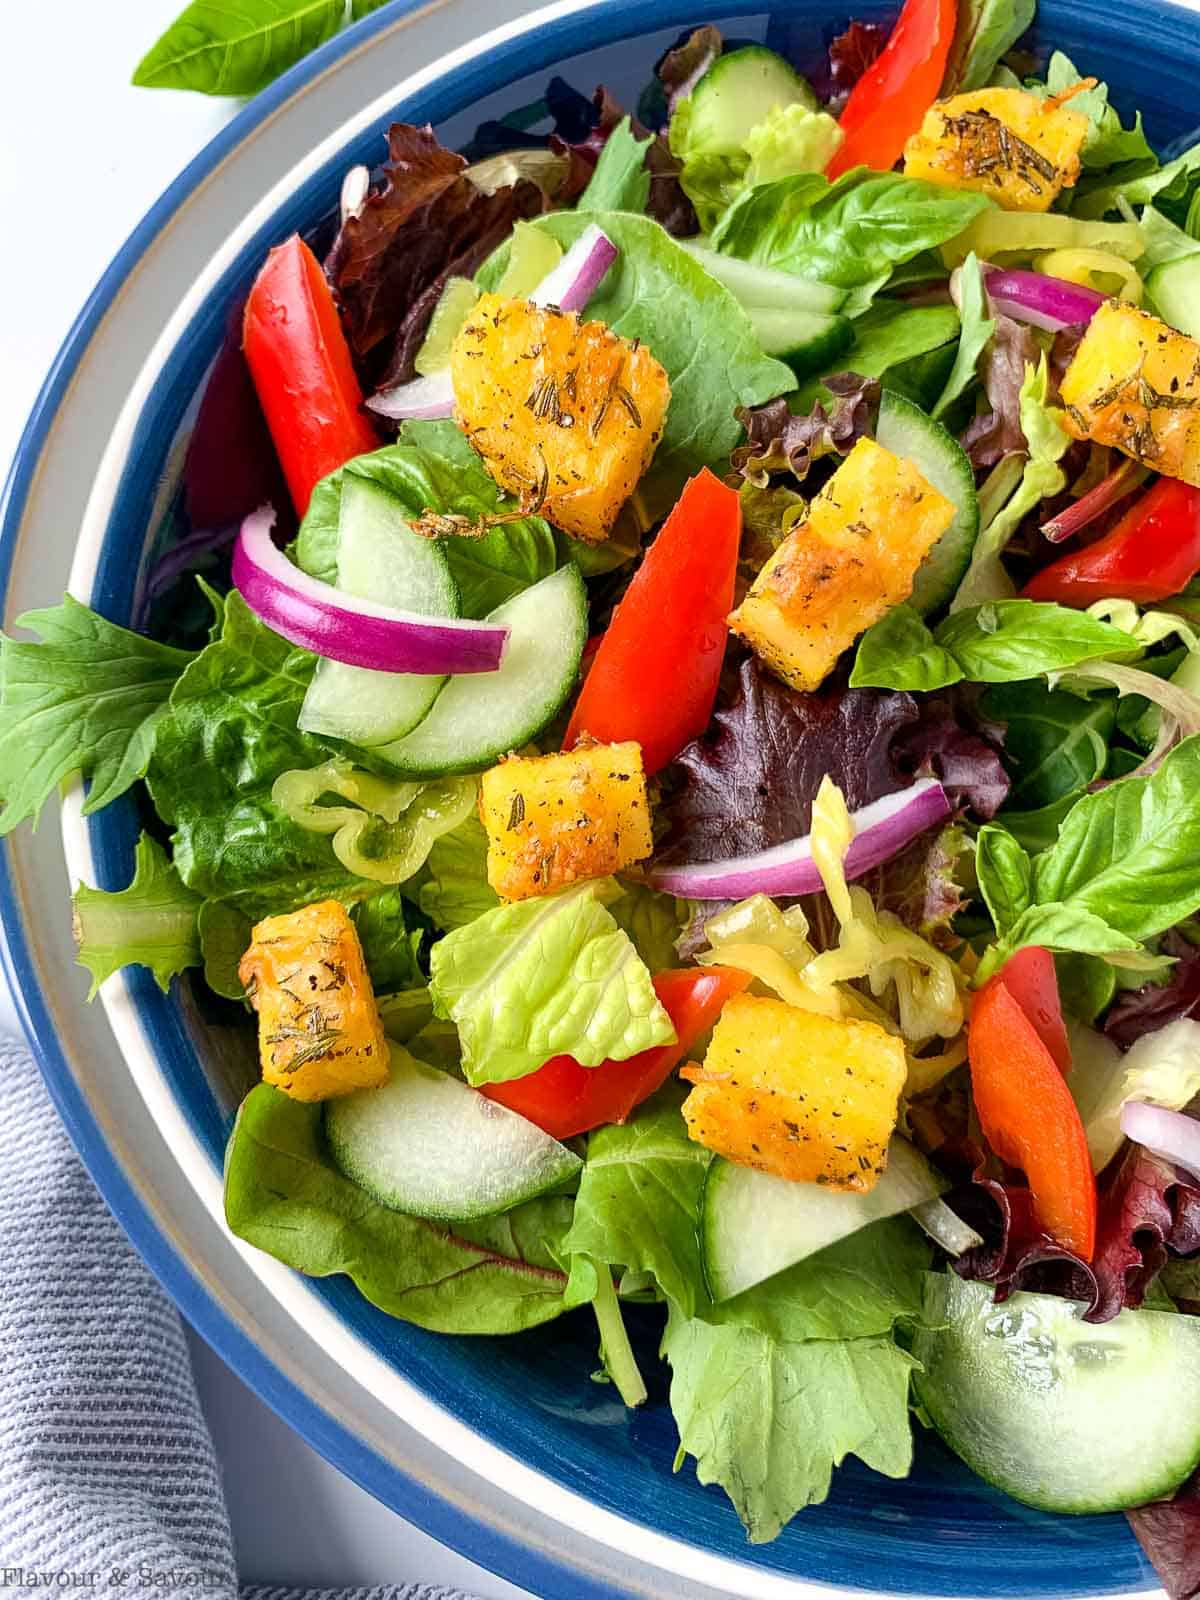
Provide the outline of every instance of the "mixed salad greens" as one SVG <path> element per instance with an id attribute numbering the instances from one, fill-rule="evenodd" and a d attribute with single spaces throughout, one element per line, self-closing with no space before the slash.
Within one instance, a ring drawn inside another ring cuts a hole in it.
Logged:
<path id="1" fill-rule="evenodd" d="M 979 1473 L 1030 1506 L 1075 1513 L 1124 1509 L 1175 1596 L 1200 1583 L 1200 400 L 1200 145 L 1167 161 L 1061 53 L 1041 66 L 1017 47 L 1033 19 L 1027 0 L 909 0 L 893 30 L 854 22 L 825 49 L 796 40 L 795 59 L 700 28 L 663 56 L 635 115 L 561 82 L 454 154 L 427 128 L 393 125 L 382 169 L 347 173 L 339 218 L 270 251 L 200 398 L 183 474 L 131 632 L 72 600 L 26 616 L 0 656 L 0 833 L 33 816 L 72 773 L 87 779 L 87 812 L 134 788 L 146 821 L 127 889 L 75 893 L 80 958 L 98 985 L 128 962 L 193 982 L 214 1012 L 257 1023 L 261 1082 L 248 1089 L 229 1138 L 225 1206 L 232 1231 L 307 1274 L 345 1273 L 383 1310 L 437 1331 L 503 1335 L 591 1306 L 605 1375 L 631 1407 L 647 1397 L 621 1305 L 657 1303 L 680 1447 L 762 1541 L 826 1492 L 846 1454 L 894 1477 L 910 1469 L 914 1413 Z"/>

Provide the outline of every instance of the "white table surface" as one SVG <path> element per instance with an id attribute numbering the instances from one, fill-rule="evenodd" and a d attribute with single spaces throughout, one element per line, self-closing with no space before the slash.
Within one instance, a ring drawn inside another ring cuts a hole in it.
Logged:
<path id="1" fill-rule="evenodd" d="M 177 173 L 236 109 L 235 103 L 186 94 L 133 89 L 128 80 L 139 57 L 182 6 L 184 0 L 61 0 L 22 5 L 10 0 L 3 7 L 5 43 L 0 53 L 0 213 L 7 221 L 0 259 L 0 477 L 6 468 L 45 372 L 97 278 L 138 220 Z M 392 1513 L 323 1461 L 249 1392 L 201 1340 L 192 1338 L 196 1376 L 223 1467 L 242 1580 L 319 1587 L 413 1582 L 460 1587 L 486 1600 L 528 1600 L 527 1593 L 484 1572 Z M 16 1031 L 15 1011 L 0 978 L 0 1032 Z"/>

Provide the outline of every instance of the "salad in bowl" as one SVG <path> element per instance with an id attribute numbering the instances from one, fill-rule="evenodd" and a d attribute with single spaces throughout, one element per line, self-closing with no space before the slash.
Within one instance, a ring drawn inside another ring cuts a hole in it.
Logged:
<path id="1" fill-rule="evenodd" d="M 695 28 L 653 63 L 636 108 L 552 80 L 542 97 L 449 151 L 430 128 L 394 123 L 379 168 L 347 171 L 339 214 L 269 251 L 198 400 L 179 492 L 132 632 L 74 601 L 27 615 L 0 655 L 0 831 L 34 818 L 65 777 L 84 775 L 90 812 L 135 789 L 145 822 L 128 888 L 75 893 L 80 958 L 98 985 L 129 962 L 195 988 L 238 1031 L 257 1065 L 228 1140 L 224 1212 L 235 1236 L 309 1275 L 345 1274 L 383 1313 L 437 1332 L 505 1337 L 568 1315 L 596 1323 L 596 1377 L 629 1409 L 648 1403 L 625 1312 L 657 1316 L 681 1464 L 724 1489 L 754 1542 L 822 1499 L 846 1456 L 901 1478 L 925 1429 L 1019 1504 L 1072 1515 L 1124 1511 L 1175 1593 L 1200 1586 L 1200 1112 L 1200 147 L 1158 153 L 1081 62 L 1023 54 L 1031 6 L 908 0 L 892 27 L 852 22 L 816 62 Z"/>

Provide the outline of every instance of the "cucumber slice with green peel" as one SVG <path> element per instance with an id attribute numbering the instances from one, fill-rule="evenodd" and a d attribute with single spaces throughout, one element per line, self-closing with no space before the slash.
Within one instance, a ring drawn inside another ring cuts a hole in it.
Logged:
<path id="1" fill-rule="evenodd" d="M 587 601 L 582 575 L 570 563 L 494 610 L 486 621 L 507 624 L 511 630 L 505 658 L 497 672 L 450 677 L 430 714 L 406 737 L 375 752 L 399 772 L 412 777 L 427 777 L 481 771 L 536 737 L 558 711 L 574 687 L 587 634 Z"/>
<path id="2" fill-rule="evenodd" d="M 581 1168 L 580 1158 L 531 1122 L 451 1076 L 421 1062 L 397 1044 L 390 1045 L 390 1079 L 386 1085 L 329 1101 L 325 1113 L 326 1138 L 335 1164 L 351 1180 L 385 1206 L 404 1213 L 447 1222 L 468 1221 L 500 1212 L 559 1187 Z"/>
<path id="3" fill-rule="evenodd" d="M 1194 338 L 1200 338 L 1200 252 L 1162 264 L 1151 270 L 1145 280 L 1146 292 L 1162 319 L 1178 330 Z"/>
<path id="4" fill-rule="evenodd" d="M 427 376 L 443 370 L 449 365 L 451 347 L 458 332 L 479 298 L 480 292 L 471 279 L 452 275 L 448 280 L 431 318 L 425 338 L 413 360 L 414 369 L 418 375 Z"/>
<path id="5" fill-rule="evenodd" d="M 838 310 L 846 296 L 841 289 L 774 268 L 763 266 L 715 251 L 690 238 L 676 241 L 714 278 L 722 283 L 746 310 L 772 310 L 788 312 L 803 310 L 827 314 Z"/>
<path id="6" fill-rule="evenodd" d="M 810 86 L 783 58 L 762 45 L 751 45 L 721 55 L 703 75 L 688 98 L 687 151 L 710 152 L 742 149 L 748 134 L 774 109 L 799 104 L 812 111 L 819 110 L 819 101 Z"/>
<path id="7" fill-rule="evenodd" d="M 1020 1293 L 997 1305 L 990 1285 L 947 1274 L 928 1274 L 922 1327 L 915 1336 L 913 1353 L 921 1364 L 913 1373 L 916 1396 L 940 1434 L 975 1472 L 1025 1505 L 1052 1512 L 1091 1513 L 1125 1510 L 1169 1495 L 1200 1463 L 1200 1319 L 1170 1312 L 1125 1310 L 1106 1324 L 1085 1323 L 1081 1304 L 1050 1296 Z"/>
<path id="8" fill-rule="evenodd" d="M 800 310 L 791 311 L 750 307 L 747 313 L 765 353 L 787 362 L 799 378 L 830 371 L 830 366 L 854 343 L 854 326 L 846 317 Z"/>
<path id="9" fill-rule="evenodd" d="M 709 1292 L 717 1302 L 729 1299 L 876 1221 L 898 1214 L 939 1195 L 951 1186 L 909 1141 L 897 1136 L 890 1142 L 887 1167 L 874 1188 L 865 1193 L 835 1191 L 815 1184 L 794 1182 L 716 1158 L 705 1179 L 700 1226 L 703 1267 Z"/>
<path id="10" fill-rule="evenodd" d="M 346 473 L 341 490 L 337 561 L 337 587 L 350 595 L 429 616 L 459 617 L 459 596 L 444 553 L 437 543 L 413 533 L 402 506 L 388 492 L 371 482 Z M 340 738 L 367 747 L 388 743 L 412 731 L 426 716 L 447 680 L 441 676 L 376 671 L 322 658 L 317 665 L 297 721 L 302 731 Z"/>
<path id="11" fill-rule="evenodd" d="M 909 605 L 921 615 L 927 615 L 950 601 L 968 567 L 979 530 L 979 510 L 973 470 L 965 452 L 949 432 L 908 399 L 884 389 L 875 433 L 878 444 L 914 464 L 931 484 L 956 507 L 953 520 L 917 570 Z"/>

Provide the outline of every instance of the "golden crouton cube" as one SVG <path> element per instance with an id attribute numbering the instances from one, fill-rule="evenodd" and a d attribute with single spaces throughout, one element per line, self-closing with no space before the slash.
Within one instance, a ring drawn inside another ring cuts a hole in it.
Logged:
<path id="1" fill-rule="evenodd" d="M 1089 130 L 1088 118 L 1057 98 L 1042 98 L 1018 89 L 998 87 L 975 90 L 937 103 L 926 113 L 921 128 L 905 144 L 905 175 L 983 193 L 1008 210 L 1046 212 L 1063 189 L 1075 185 L 1081 170 L 1080 154 Z"/>
<path id="2" fill-rule="evenodd" d="M 1200 487 L 1200 344 L 1151 315 L 1122 302 L 1109 301 L 1096 311 L 1059 387 L 1068 431 L 1077 439 L 1090 439 L 1115 448 L 1160 473 Z"/>
<path id="3" fill-rule="evenodd" d="M 798 690 L 816 689 L 842 654 L 864 630 L 911 594 L 917 568 L 954 518 L 954 505 L 929 483 L 915 465 L 863 437 L 812 503 L 806 520 L 797 524 L 759 573 L 742 604 L 729 618 L 730 625 L 780 678 Z"/>
<path id="4" fill-rule="evenodd" d="M 607 326 L 550 308 L 539 309 L 527 301 L 484 294 L 461 328 L 450 351 L 456 417 L 497 483 L 567 533 L 593 543 L 606 539 L 620 510 L 649 465 L 661 434 L 670 398 L 667 374 L 645 347 L 613 333 Z"/>
<path id="5" fill-rule="evenodd" d="M 239 964 L 239 975 L 259 1019 L 260 1055 L 264 1080 L 303 1102 L 318 1101 L 384 1083 L 388 1077 L 388 1051 L 357 933 L 344 907 L 337 901 L 324 901 L 260 921 L 253 929 L 253 941 Z"/>
<path id="6" fill-rule="evenodd" d="M 899 1097 L 907 1077 L 904 1044 L 872 1022 L 832 1018 L 794 1007 L 776 999 L 742 995 L 728 1000 L 715 1027 L 703 1066 L 687 1065 L 680 1074 L 694 1085 L 682 1107 L 690 1138 L 734 1162 L 794 1181 L 863 1192 L 873 1188 L 886 1166 L 888 1144 L 897 1122 Z"/>
<path id="7" fill-rule="evenodd" d="M 487 877 L 491 886 L 502 898 L 511 901 L 546 894 L 578 880 L 607 876 L 649 856 L 652 849 L 650 815 L 640 745 L 631 741 L 616 744 L 588 743 L 564 753 L 506 759 L 482 776 L 479 806 L 488 839 Z"/>

